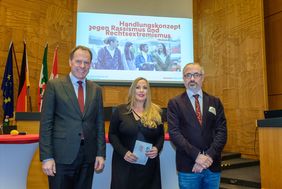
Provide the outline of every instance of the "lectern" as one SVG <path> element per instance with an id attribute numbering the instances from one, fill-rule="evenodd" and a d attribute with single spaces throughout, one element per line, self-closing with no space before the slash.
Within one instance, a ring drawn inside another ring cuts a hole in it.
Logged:
<path id="1" fill-rule="evenodd" d="M 277 118 L 270 118 L 262 120 L 257 120 L 257 124 L 259 128 L 259 140 L 260 160 L 261 182 L 262 188 L 281 188 L 282 184 L 282 178 L 281 180 L 282 170 L 282 117 Z"/>
<path id="2" fill-rule="evenodd" d="M 8 135 L 0 135 L 0 189 L 26 189 L 27 183 L 27 177 L 30 164 L 33 156 L 38 145 L 39 137 L 37 133 L 32 135 L 20 135 L 16 136 Z"/>

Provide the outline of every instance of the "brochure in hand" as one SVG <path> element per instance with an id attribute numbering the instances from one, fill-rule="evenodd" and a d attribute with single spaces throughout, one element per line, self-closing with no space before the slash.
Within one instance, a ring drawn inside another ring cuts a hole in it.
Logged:
<path id="1" fill-rule="evenodd" d="M 148 157 L 144 154 L 148 151 L 151 150 L 152 146 L 152 144 L 150 143 L 145 142 L 138 140 L 136 140 L 133 152 L 138 158 L 136 162 L 133 163 L 138 164 L 145 165 L 148 159 Z"/>

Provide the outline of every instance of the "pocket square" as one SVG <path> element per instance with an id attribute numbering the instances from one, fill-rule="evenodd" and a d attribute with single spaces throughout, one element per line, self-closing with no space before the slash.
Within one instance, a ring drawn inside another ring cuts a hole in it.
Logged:
<path id="1" fill-rule="evenodd" d="M 215 116 L 216 114 L 216 109 L 214 107 L 210 106 L 208 111 L 214 114 Z"/>

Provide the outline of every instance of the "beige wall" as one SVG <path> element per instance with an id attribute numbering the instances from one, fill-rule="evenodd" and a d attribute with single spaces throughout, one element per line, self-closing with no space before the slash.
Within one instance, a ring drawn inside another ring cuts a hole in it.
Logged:
<path id="1" fill-rule="evenodd" d="M 193 14 L 192 9 L 192 4 L 193 0 L 173 0 L 175 1 L 167 0 L 140 0 L 136 1 L 128 0 L 120 0 L 122 1 L 112 0 L 103 1 L 95 0 L 78 0 L 78 10 L 86 12 L 107 13 L 123 14 L 132 15 L 141 15 L 160 16 L 169 17 L 192 18 Z"/>

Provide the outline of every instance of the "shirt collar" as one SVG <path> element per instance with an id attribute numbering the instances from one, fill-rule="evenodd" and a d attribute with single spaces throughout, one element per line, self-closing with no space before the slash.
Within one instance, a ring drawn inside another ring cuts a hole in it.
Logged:
<path id="1" fill-rule="evenodd" d="M 69 74 L 72 84 L 77 85 L 78 84 L 77 81 L 82 81 L 84 85 L 86 81 L 86 79 L 81 80 L 77 79 L 70 71 L 70 74 Z"/>
<path id="2" fill-rule="evenodd" d="M 189 98 L 192 98 L 194 96 L 192 95 L 198 94 L 201 99 L 203 96 L 203 92 L 201 88 L 197 93 L 195 93 L 192 91 L 188 89 L 186 91 Z"/>

